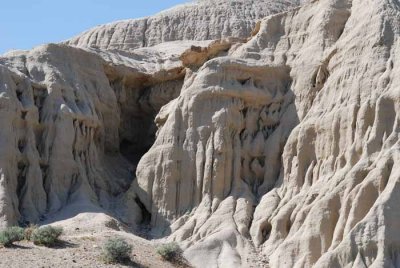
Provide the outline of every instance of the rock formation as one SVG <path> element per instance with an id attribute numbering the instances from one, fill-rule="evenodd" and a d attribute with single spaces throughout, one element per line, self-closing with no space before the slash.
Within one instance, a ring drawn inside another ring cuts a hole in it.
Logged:
<path id="1" fill-rule="evenodd" d="M 90 203 L 102 207 L 120 220 L 133 226 L 149 223 L 153 237 L 178 241 L 185 251 L 185 256 L 197 267 L 400 267 L 399 209 L 395 209 L 400 197 L 397 160 L 400 156 L 398 119 L 399 101 L 397 72 L 399 68 L 400 4 L 394 0 L 313 0 L 302 4 L 298 1 L 213 1 L 203 0 L 166 11 L 153 17 L 100 26 L 62 44 L 41 46 L 31 51 L 10 53 L 0 58 L 1 155 L 0 206 L 1 225 L 41 221 L 73 202 Z"/>
<path id="2" fill-rule="evenodd" d="M 180 40 L 216 40 L 230 37 L 247 38 L 258 21 L 268 15 L 278 13 L 297 6 L 302 0 L 236 0 L 232 1 L 222 0 L 199 0 L 175 7 L 160 13 L 155 16 L 138 19 L 121 21 L 99 26 L 67 41 L 66 44 L 81 47 L 93 47 L 102 49 L 113 50 L 131 51 L 137 48 L 152 46 L 162 43 Z"/>

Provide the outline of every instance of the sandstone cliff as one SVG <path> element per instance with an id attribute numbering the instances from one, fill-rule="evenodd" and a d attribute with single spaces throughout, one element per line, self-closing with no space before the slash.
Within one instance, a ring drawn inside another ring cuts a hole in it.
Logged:
<path id="1" fill-rule="evenodd" d="M 199 0 L 172 8 L 154 16 L 138 19 L 121 21 L 99 26 L 67 41 L 66 44 L 82 47 L 95 47 L 100 49 L 129 51 L 137 48 L 156 45 L 165 42 L 180 40 L 215 40 L 230 37 L 247 38 L 257 22 L 258 21 L 268 15 L 278 13 L 297 6 L 302 1 L 298 0 L 236 0 L 232 1 L 222 0 Z"/>
<path id="2" fill-rule="evenodd" d="M 396 158 L 398 153 L 397 112 L 397 85 L 395 76 L 398 29 L 398 3 L 387 1 L 322 1 L 311 2 L 296 10 L 269 17 L 262 21 L 258 33 L 246 44 L 231 49 L 229 56 L 209 61 L 186 80 L 179 98 L 170 110 L 168 118 L 151 150 L 142 158 L 137 172 L 139 188 L 146 192 L 146 205 L 152 213 L 153 225 L 158 226 L 187 247 L 186 256 L 199 266 L 206 261 L 204 255 L 210 256 L 208 265 L 215 266 L 228 262 L 228 266 L 251 265 L 245 261 L 253 250 L 252 243 L 267 256 L 272 267 L 309 267 L 314 265 L 323 267 L 366 266 L 386 267 L 398 265 L 396 210 L 393 205 L 398 198 Z"/>
<path id="3" fill-rule="evenodd" d="M 186 257 L 197 267 L 399 267 L 400 241 L 397 204 L 399 200 L 397 157 L 399 157 L 398 100 L 398 70 L 400 3 L 392 0 L 313 0 L 296 7 L 297 1 L 244 1 L 201 1 L 167 11 L 155 17 L 122 22 L 98 27 L 61 45 L 46 45 L 27 52 L 14 52 L 0 58 L 0 94 L 2 127 L 0 134 L 1 147 L 0 213 L 2 225 L 40 221 L 72 203 L 89 203 L 101 206 L 122 221 L 133 226 L 149 222 L 153 236 L 178 241 L 184 249 Z"/>

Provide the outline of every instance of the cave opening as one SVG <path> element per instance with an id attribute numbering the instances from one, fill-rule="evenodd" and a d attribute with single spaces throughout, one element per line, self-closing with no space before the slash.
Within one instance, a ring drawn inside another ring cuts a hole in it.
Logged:
<path id="1" fill-rule="evenodd" d="M 139 162 L 145 153 L 147 153 L 155 141 L 156 137 L 156 126 L 154 122 L 155 114 L 146 114 L 140 111 L 139 116 L 130 114 L 123 115 L 123 119 L 122 126 L 120 130 L 120 139 L 119 150 L 122 156 L 130 162 L 134 167 L 134 175 L 136 172 L 136 168 Z"/>
<path id="2" fill-rule="evenodd" d="M 136 179 L 136 170 L 139 163 L 142 158 L 150 149 L 156 141 L 156 134 L 158 130 L 155 120 L 162 107 L 178 97 L 181 91 L 184 80 L 184 72 L 178 72 L 175 76 L 166 81 L 162 81 L 138 75 L 130 77 L 113 77 L 110 80 L 110 85 L 113 89 L 116 95 L 118 103 L 120 119 L 118 132 L 119 136 L 119 154 L 131 164 L 129 168 L 131 182 Z M 137 196 L 134 200 L 140 209 L 142 215 L 141 228 L 148 229 L 151 222 L 151 214 L 146 208 L 143 201 Z"/>
<path id="3" fill-rule="evenodd" d="M 121 120 L 119 130 L 119 150 L 122 156 L 130 162 L 134 167 L 136 174 L 136 167 L 143 155 L 149 151 L 156 139 L 157 127 L 155 123 L 155 119 L 162 107 L 174 99 L 178 97 L 183 84 L 183 77 L 177 78 L 179 79 L 157 83 L 152 85 L 146 84 L 125 84 L 121 81 L 111 83 L 118 96 L 123 96 L 123 98 L 119 98 L 120 114 Z"/>
<path id="4" fill-rule="evenodd" d="M 133 141 L 126 139 L 122 139 L 121 143 L 120 144 L 120 153 L 130 162 L 136 164 L 140 161 L 141 157 L 146 153 L 149 148 L 147 147 L 140 146 L 140 149 Z"/>

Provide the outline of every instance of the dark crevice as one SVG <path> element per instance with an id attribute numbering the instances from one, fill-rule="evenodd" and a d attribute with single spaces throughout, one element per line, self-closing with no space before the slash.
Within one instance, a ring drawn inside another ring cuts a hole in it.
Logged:
<path id="1" fill-rule="evenodd" d="M 26 145 L 26 140 L 22 139 L 18 141 L 18 148 L 21 153 L 23 152 Z"/>
<path id="2" fill-rule="evenodd" d="M 18 162 L 17 187 L 16 192 L 19 202 L 18 206 L 18 210 L 21 214 L 21 218 L 19 220 L 19 224 L 23 224 L 25 222 L 23 213 L 22 202 L 21 202 L 26 191 L 26 176 L 28 168 L 28 164 L 22 161 Z"/>
<path id="3" fill-rule="evenodd" d="M 18 170 L 17 187 L 17 193 L 18 197 L 20 197 L 22 193 L 22 190 L 25 184 L 26 180 L 26 172 L 27 166 L 25 163 L 21 162 L 19 162 L 18 165 Z"/>
<path id="4" fill-rule="evenodd" d="M 42 117 L 41 119 L 42 113 L 41 113 L 46 97 L 47 99 L 48 94 L 47 90 L 48 89 L 44 88 L 33 87 L 33 93 L 34 101 L 34 105 L 38 108 L 40 119 L 39 121 L 42 121 Z"/>
<path id="5" fill-rule="evenodd" d="M 150 225 L 151 221 L 151 213 L 147 210 L 145 206 L 141 201 L 140 199 L 136 197 L 135 200 L 135 201 L 141 210 L 142 214 L 142 220 L 141 224 L 144 225 Z"/>
<path id="6" fill-rule="evenodd" d="M 49 193 L 50 195 L 49 189 L 50 191 L 48 184 L 48 176 L 47 172 L 49 167 L 47 164 L 40 164 L 40 167 L 42 175 L 42 179 L 43 189 L 45 190 L 47 203 L 47 207 L 48 209 L 50 205 L 49 202 Z"/>
<path id="7" fill-rule="evenodd" d="M 27 111 L 22 111 L 21 113 L 21 117 L 24 121 L 25 120 L 27 115 Z"/>
<path id="8" fill-rule="evenodd" d="M 19 90 L 17 90 L 16 93 L 17 97 L 20 102 L 22 102 L 23 92 Z"/>
<path id="9" fill-rule="evenodd" d="M 272 225 L 270 223 L 266 223 L 261 229 L 262 236 L 262 240 L 261 243 L 263 243 L 268 240 L 272 229 Z"/>
<path id="10" fill-rule="evenodd" d="M 128 160 L 132 163 L 137 164 L 140 160 L 143 155 L 151 148 L 148 144 L 141 144 L 138 142 L 134 142 L 130 140 L 126 139 L 123 139 L 120 144 L 120 153 Z"/>
<path id="11" fill-rule="evenodd" d="M 244 79 L 238 79 L 238 81 L 242 86 L 246 84 L 246 83 L 250 81 L 251 78 L 248 78 Z"/>
<path id="12" fill-rule="evenodd" d="M 288 235 L 291 229 L 292 225 L 292 224 L 290 220 L 288 220 L 286 224 L 286 231 Z"/>

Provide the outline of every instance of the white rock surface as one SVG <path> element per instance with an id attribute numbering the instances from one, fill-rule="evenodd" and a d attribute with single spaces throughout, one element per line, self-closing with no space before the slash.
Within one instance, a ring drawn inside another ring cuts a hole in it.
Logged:
<path id="1" fill-rule="evenodd" d="M 13 52 L 0 58 L 0 122 L 4 127 L 0 129 L 0 218 L 0 226 L 26 221 L 32 222 L 55 214 L 64 218 L 72 206 L 74 212 L 95 212 L 99 206 L 124 222 L 134 225 L 150 220 L 153 236 L 178 241 L 185 250 L 185 256 L 197 267 L 400 267 L 399 184 L 399 77 L 400 4 L 393 0 L 313 0 L 293 10 L 298 1 L 213 1 L 203 0 L 170 10 L 153 17 L 101 26 L 67 42 L 71 45 L 46 45 L 27 52 Z M 282 10 L 289 11 L 269 16 L 256 24 L 258 18 Z"/>
<path id="2" fill-rule="evenodd" d="M 68 204 L 79 202 L 83 207 L 100 206 L 111 211 L 116 215 L 132 224 L 140 222 L 143 216 L 136 202 L 136 192 L 127 191 L 133 179 L 137 163 L 141 156 L 152 144 L 156 130 L 154 119 L 161 107 L 178 96 L 186 73 L 185 65 L 201 65 L 210 58 L 225 53 L 237 39 L 228 38 L 222 40 L 165 42 L 149 47 L 123 51 L 100 50 L 91 46 L 80 49 L 65 45 L 50 44 L 27 51 L 14 51 L 0 57 L 2 118 L 4 126 L 10 126 L 1 130 L 2 150 L 1 170 L 0 207 L 0 226 L 37 222 L 56 213 Z M 192 13 L 205 8 L 205 3 L 197 3 L 190 9 Z M 208 29 L 219 28 L 225 22 L 221 19 L 209 25 Z M 255 23 L 255 18 L 249 17 L 244 24 Z M 165 19 L 166 12 L 152 18 Z M 230 3 L 233 7 L 244 3 Z M 214 6 L 206 10 L 211 11 L 218 8 Z M 129 31 L 140 31 L 135 28 Z"/>
<path id="3" fill-rule="evenodd" d="M 152 213 L 152 224 L 171 238 L 183 243 L 187 257 L 198 267 L 229 267 L 258 265 L 250 258 L 255 246 L 261 250 L 272 267 L 399 267 L 398 212 L 395 205 L 399 198 L 398 183 L 399 169 L 396 165 L 399 154 L 398 101 L 397 53 L 399 49 L 399 3 L 388 0 L 382 1 L 319 0 L 311 2 L 298 9 L 266 18 L 260 25 L 258 33 L 247 43 L 231 49 L 230 56 L 209 61 L 196 73 L 187 77 L 179 99 L 162 116 L 165 121 L 152 148 L 139 162 L 137 187 L 144 191 L 141 198 Z"/>
<path id="4" fill-rule="evenodd" d="M 298 5 L 301 0 L 199 0 L 178 6 L 162 12 L 154 16 L 138 19 L 120 21 L 96 27 L 67 41 L 67 44 L 80 47 L 91 47 L 110 50 L 117 50 L 130 51 L 137 48 L 157 45 L 161 43 L 179 40 L 215 40 L 229 37 L 246 38 L 249 36 L 257 21 L 268 15 L 278 13 Z"/>

